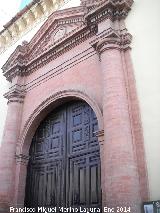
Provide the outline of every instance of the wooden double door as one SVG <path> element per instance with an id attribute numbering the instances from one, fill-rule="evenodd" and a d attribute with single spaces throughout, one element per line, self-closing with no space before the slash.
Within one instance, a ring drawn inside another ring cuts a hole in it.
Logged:
<path id="1" fill-rule="evenodd" d="M 95 114 L 91 108 L 87 103 L 80 101 L 73 101 L 65 104 L 50 113 L 38 128 L 33 138 L 30 150 L 30 158 L 27 171 L 25 206 L 30 207 L 36 207 L 40 206 L 47 207 L 66 207 L 94 207 L 101 208 L 101 191 L 100 150 L 98 141 L 94 131 L 97 131 L 98 127 L 97 119 Z"/>

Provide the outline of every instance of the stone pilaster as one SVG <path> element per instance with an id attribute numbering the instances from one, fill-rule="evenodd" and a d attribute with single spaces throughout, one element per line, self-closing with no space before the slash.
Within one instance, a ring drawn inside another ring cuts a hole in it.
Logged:
<path id="1" fill-rule="evenodd" d="M 103 206 L 105 206 L 116 209 L 119 207 L 130 209 L 130 212 L 135 213 L 140 213 L 141 209 L 141 201 L 139 180 L 137 164 L 135 151 L 134 146 L 131 124 L 129 107 L 129 103 L 126 84 L 125 73 L 124 67 L 122 59 L 122 52 L 129 49 L 129 45 L 131 36 L 127 33 L 122 35 L 111 29 L 102 35 L 98 42 L 94 45 L 99 55 L 103 78 L 103 104 L 104 126 L 104 143 L 103 147 L 105 155 L 102 162 L 104 171 L 103 197 L 106 199 L 103 199 Z"/>
<path id="2" fill-rule="evenodd" d="M 4 95 L 8 100 L 8 108 L 3 137 L 2 142 L 0 157 L 0 208 L 0 212 L 7 213 L 9 212 L 8 207 L 13 204 L 14 195 L 15 181 L 15 177 L 16 161 L 15 157 L 16 149 L 16 145 L 18 142 L 19 132 L 20 130 L 21 116 L 23 104 L 23 100 L 25 96 L 25 92 L 21 89 L 20 90 L 21 86 L 17 85 L 11 87 L 10 91 Z"/>

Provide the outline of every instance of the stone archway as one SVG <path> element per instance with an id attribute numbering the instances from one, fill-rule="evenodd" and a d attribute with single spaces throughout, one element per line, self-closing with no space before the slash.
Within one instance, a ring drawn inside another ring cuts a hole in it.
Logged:
<path id="1" fill-rule="evenodd" d="M 57 107 L 69 101 L 75 100 L 79 100 L 84 101 L 92 108 L 96 115 L 98 123 L 99 129 L 96 134 L 97 134 L 100 145 L 103 145 L 103 117 L 100 109 L 96 101 L 83 92 L 78 90 L 62 90 L 59 92 L 57 92 L 50 96 L 37 107 L 27 121 L 21 136 L 20 144 L 17 148 L 16 159 L 17 159 L 16 174 L 16 179 L 15 202 L 16 206 L 21 207 L 23 207 L 24 203 L 25 195 L 25 182 L 27 174 L 27 166 L 29 158 L 29 150 L 33 135 L 34 135 L 35 131 L 39 125 L 41 121 L 45 118 L 48 113 L 49 112 L 53 110 Z M 100 150 L 101 160 L 102 162 L 101 167 L 103 167 L 102 152 L 102 146 L 100 146 Z M 102 174 L 102 178 L 103 180 L 103 176 Z"/>
<path id="2" fill-rule="evenodd" d="M 101 209 L 101 179 L 100 156 L 100 147 L 95 133 L 98 129 L 98 124 L 96 116 L 91 107 L 85 102 L 81 100 L 74 100 L 61 105 L 53 110 L 41 123 L 37 129 L 32 141 L 29 153 L 30 158 L 27 170 L 27 174 L 25 204 L 26 207 L 38 207 L 43 206 L 47 208 L 56 207 L 56 211 L 59 212 L 59 207 L 73 207 L 73 209 L 88 208 L 96 208 Z"/>

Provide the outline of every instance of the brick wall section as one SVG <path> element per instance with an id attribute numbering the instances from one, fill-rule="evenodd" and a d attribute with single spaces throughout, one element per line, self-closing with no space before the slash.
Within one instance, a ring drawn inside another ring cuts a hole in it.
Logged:
<path id="1" fill-rule="evenodd" d="M 136 213 L 140 212 L 140 205 L 141 201 L 138 174 L 134 151 L 129 113 L 127 94 L 125 84 L 124 72 L 122 62 L 121 52 L 115 48 L 111 50 L 107 50 L 101 54 L 101 65 L 103 72 L 103 104 L 104 126 L 104 139 L 105 137 L 104 145 L 105 155 L 104 159 L 105 181 L 105 186 L 104 190 L 106 195 L 106 199 L 103 205 L 116 208 L 118 206 L 127 206 L 131 207 L 131 212 Z"/>

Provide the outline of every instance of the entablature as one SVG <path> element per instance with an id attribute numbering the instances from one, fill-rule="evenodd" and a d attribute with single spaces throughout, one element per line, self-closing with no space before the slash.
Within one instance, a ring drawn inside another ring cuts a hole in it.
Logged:
<path id="1" fill-rule="evenodd" d="M 99 39 L 98 30 L 98 24 L 105 19 L 109 19 L 112 21 L 124 19 L 127 15 L 130 9 L 133 2 L 132 0 L 109 0 L 105 1 L 101 0 L 97 1 L 91 0 L 93 1 L 82 1 L 82 6 L 76 7 L 54 12 L 48 19 L 29 43 L 25 42 L 18 46 L 14 52 L 9 58 L 2 68 L 4 75 L 8 81 L 12 81 L 15 76 L 23 76 L 28 75 L 43 66 L 66 52 L 94 35 L 96 39 Z M 109 33 L 109 37 L 105 41 L 105 44 L 108 39 L 108 43 L 115 43 L 122 49 L 127 49 L 131 42 L 131 35 L 127 31 L 123 32 L 119 29 L 112 29 L 110 26 L 107 31 L 105 28 L 104 33 Z M 103 35 L 101 35 L 101 37 L 106 37 Z M 116 34 L 117 38 L 114 38 Z M 90 7 L 92 4 L 92 8 Z"/>

